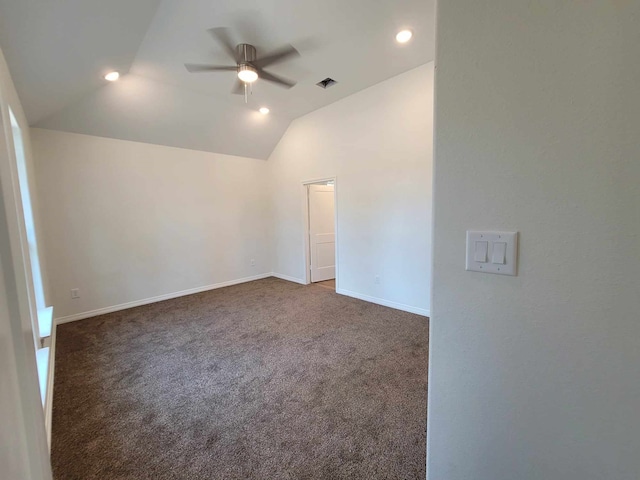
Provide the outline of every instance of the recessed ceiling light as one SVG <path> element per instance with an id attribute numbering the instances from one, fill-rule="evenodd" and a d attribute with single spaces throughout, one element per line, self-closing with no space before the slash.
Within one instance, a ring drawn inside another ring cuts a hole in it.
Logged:
<path id="1" fill-rule="evenodd" d="M 270 111 L 270 109 L 266 107 L 261 107 L 259 110 L 260 113 L 264 115 L 267 115 Z"/>
<path id="2" fill-rule="evenodd" d="M 115 71 L 108 73 L 104 78 L 109 81 L 114 81 L 118 80 L 120 76 L 119 72 Z"/>
<path id="3" fill-rule="evenodd" d="M 399 43 L 407 43 L 412 37 L 412 31 L 410 30 L 403 30 L 399 32 L 398 32 L 396 36 L 396 41 Z"/>

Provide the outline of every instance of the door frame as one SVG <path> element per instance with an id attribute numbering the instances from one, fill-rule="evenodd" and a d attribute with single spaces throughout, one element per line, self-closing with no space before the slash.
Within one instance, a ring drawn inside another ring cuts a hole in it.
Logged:
<path id="1" fill-rule="evenodd" d="M 302 207 L 303 221 L 303 258 L 304 284 L 308 286 L 311 282 L 310 273 L 310 229 L 308 185 L 324 183 L 331 181 L 334 183 L 334 211 L 335 233 L 335 270 L 336 292 L 338 291 L 339 283 L 339 258 L 338 203 L 338 185 L 337 176 L 321 178 L 301 182 Z"/>

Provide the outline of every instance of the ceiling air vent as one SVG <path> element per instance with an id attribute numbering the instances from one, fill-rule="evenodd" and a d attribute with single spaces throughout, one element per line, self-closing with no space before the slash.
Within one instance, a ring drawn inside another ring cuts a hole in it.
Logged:
<path id="1" fill-rule="evenodd" d="M 317 83 L 316 85 L 324 89 L 326 89 L 334 85 L 338 82 L 328 77 L 327 78 Z"/>

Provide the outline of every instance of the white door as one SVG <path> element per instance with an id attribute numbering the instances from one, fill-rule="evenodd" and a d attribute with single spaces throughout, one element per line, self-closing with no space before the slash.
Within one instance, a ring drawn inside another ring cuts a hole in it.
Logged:
<path id="1" fill-rule="evenodd" d="M 309 224 L 310 246 L 310 262 L 311 282 L 318 282 L 335 278 L 335 208 L 334 185 L 309 185 Z"/>

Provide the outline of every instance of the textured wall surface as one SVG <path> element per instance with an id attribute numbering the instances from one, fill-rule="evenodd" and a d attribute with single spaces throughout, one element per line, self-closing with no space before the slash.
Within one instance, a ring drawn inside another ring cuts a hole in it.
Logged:
<path id="1" fill-rule="evenodd" d="M 45 181 L 39 182 L 46 249 L 50 257 L 48 264 L 53 303 L 57 318 L 271 272 L 269 238 L 267 167 L 266 161 L 39 129 L 32 129 L 32 135 L 38 174 Z M 80 299 L 71 300 L 70 289 L 80 288 Z"/>
<path id="2" fill-rule="evenodd" d="M 274 271 L 300 279 L 304 279 L 303 240 L 304 239 L 302 181 L 335 176 L 338 180 L 337 193 L 339 268 L 339 289 L 376 299 L 393 302 L 423 314 L 429 310 L 431 269 L 431 207 L 433 111 L 433 63 L 428 63 L 305 116 L 293 122 L 269 159 L 274 210 Z M 380 284 L 375 283 L 376 274 L 380 277 Z"/>
<path id="3" fill-rule="evenodd" d="M 435 126 L 434 270 L 431 339 L 428 474 L 429 480 L 538 480 L 637 479 L 640 471 L 640 385 L 637 372 L 640 367 L 640 145 L 639 46 L 640 5 L 636 2 L 568 2 L 508 0 L 480 3 L 467 0 L 447 0 L 439 4 Z M 511 229 L 521 231 L 519 276 L 505 277 L 464 271 L 466 229 Z"/>

